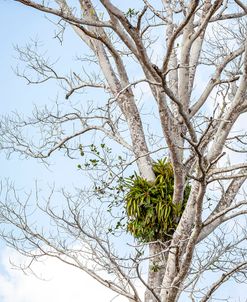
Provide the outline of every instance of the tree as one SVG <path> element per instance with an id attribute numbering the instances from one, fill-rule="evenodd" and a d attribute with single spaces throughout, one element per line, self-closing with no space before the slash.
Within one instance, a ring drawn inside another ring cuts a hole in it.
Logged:
<path id="1" fill-rule="evenodd" d="M 140 280 L 146 289 L 144 302 L 168 302 L 177 301 L 189 292 L 192 301 L 209 301 L 222 284 L 231 278 L 244 283 L 247 264 L 245 244 L 246 234 L 243 216 L 247 213 L 247 201 L 240 191 L 247 177 L 247 164 L 237 155 L 246 153 L 246 132 L 233 132 L 240 118 L 247 110 L 246 90 L 247 86 L 246 20 L 247 6 L 239 0 L 229 1 L 152 1 L 142 0 L 128 8 L 121 2 L 105 0 L 96 1 L 80 0 L 72 6 L 65 0 L 35 2 L 27 0 L 16 1 L 51 15 L 57 20 L 57 37 L 62 44 L 65 27 L 70 26 L 78 37 L 88 48 L 89 53 L 80 58 L 81 74 L 72 70 L 69 75 L 63 75 L 31 44 L 25 49 L 17 48 L 21 60 L 27 63 L 27 70 L 23 72 L 16 70 L 18 75 L 25 78 L 31 85 L 53 80 L 57 81 L 65 91 L 65 98 L 69 101 L 78 98 L 78 93 L 98 88 L 102 92 L 91 102 L 71 105 L 72 110 L 65 112 L 58 107 L 54 110 L 36 108 L 33 117 L 25 119 L 19 116 L 2 118 L 1 123 L 1 147 L 8 154 L 15 153 L 45 161 L 56 152 L 65 152 L 65 156 L 73 158 L 80 152 L 82 158 L 90 154 L 77 168 L 91 170 L 93 193 L 81 191 L 75 197 L 63 191 L 66 203 L 59 208 L 54 206 L 51 201 L 52 193 L 45 206 L 38 204 L 38 208 L 52 220 L 51 229 L 40 228 L 30 221 L 30 209 L 27 202 L 21 203 L 15 194 L 16 202 L 9 202 L 9 195 L 14 188 L 8 187 L 6 200 L 1 200 L 1 221 L 15 227 L 15 231 L 2 231 L 2 238 L 19 251 L 34 260 L 45 255 L 49 255 L 85 271 L 99 282 L 132 301 L 142 301 L 136 288 L 136 280 Z M 124 256 L 112 247 L 116 234 L 127 231 L 137 240 Z M 101 202 L 101 208 L 112 216 L 123 214 L 118 218 L 112 218 L 112 228 L 98 212 L 90 219 L 85 204 L 90 198 Z M 150 94 L 144 103 L 138 101 L 138 85 L 149 87 Z M 36 129 L 35 140 L 25 136 L 27 129 Z M 143 273 L 147 259 L 149 263 L 147 281 Z M 150 118 L 144 111 L 152 106 L 154 116 Z M 137 173 L 130 177 L 134 170 L 129 167 L 136 163 Z M 203 276 L 210 276 L 206 286 L 202 281 Z M 131 75 L 133 65 L 139 72 Z M 199 84 L 202 79 L 208 79 L 205 85 Z M 228 225 L 232 227 L 232 233 L 226 231 Z M 154 202 L 160 209 L 154 211 Z M 110 274 L 106 277 L 102 270 Z M 30 70 L 35 72 L 35 78 Z"/>

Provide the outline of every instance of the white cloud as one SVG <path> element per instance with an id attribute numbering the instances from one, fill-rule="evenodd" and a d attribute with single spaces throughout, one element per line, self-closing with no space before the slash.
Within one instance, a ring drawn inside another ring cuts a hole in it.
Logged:
<path id="1" fill-rule="evenodd" d="M 19 261 L 20 257 L 16 252 L 6 249 L 0 256 L 0 302 L 48 302 L 53 301 L 66 302 L 70 301 L 75 302 L 92 302 L 97 301 L 104 302 L 108 302 L 112 301 L 117 302 L 127 302 L 128 300 L 123 297 L 116 297 L 113 301 L 112 299 L 116 296 L 113 292 L 99 284 L 85 273 L 60 262 L 58 260 L 49 258 L 44 262 L 34 264 L 33 268 L 37 274 L 46 280 L 46 281 L 39 279 L 33 275 L 26 275 L 21 271 L 13 269 L 9 261 L 9 258 Z"/>

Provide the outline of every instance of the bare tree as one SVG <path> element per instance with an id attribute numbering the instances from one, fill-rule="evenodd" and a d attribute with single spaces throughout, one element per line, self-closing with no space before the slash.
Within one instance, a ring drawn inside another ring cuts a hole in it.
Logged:
<path id="1" fill-rule="evenodd" d="M 189 294 L 192 301 L 212 301 L 215 292 L 223 283 L 232 278 L 239 282 L 245 282 L 247 265 L 245 242 L 246 236 L 244 216 L 247 212 L 247 203 L 245 195 L 240 193 L 247 176 L 247 164 L 236 156 L 246 154 L 246 132 L 234 132 L 234 127 L 247 108 L 247 28 L 246 17 L 247 7 L 244 1 L 197 0 L 187 1 L 153 1 L 143 0 L 126 9 L 123 1 L 94 0 L 80 0 L 72 6 L 65 0 L 43 1 L 15 0 L 25 5 L 53 16 L 58 28 L 56 35 L 61 43 L 66 25 L 71 26 L 75 34 L 88 48 L 87 56 L 79 58 L 82 73 L 71 70 L 69 75 L 60 74 L 52 62 L 40 55 L 37 48 L 31 44 L 24 48 L 17 47 L 20 60 L 27 64 L 26 71 L 17 70 L 18 75 L 25 78 L 29 84 L 37 84 L 49 81 L 57 81 L 65 91 L 65 97 L 69 102 L 75 98 L 79 101 L 64 113 L 58 104 L 54 110 L 35 108 L 32 117 L 25 119 L 17 115 L 1 118 L 1 147 L 7 154 L 18 153 L 27 157 L 33 157 L 45 162 L 53 153 L 61 151 L 73 158 L 79 150 L 83 156 L 86 151 L 94 155 L 92 160 L 83 167 L 97 171 L 92 192 L 79 191 L 76 197 L 62 191 L 66 202 L 58 209 L 51 201 L 54 190 L 45 205 L 38 204 L 39 210 L 50 217 L 53 226 L 48 230 L 37 226 L 30 216 L 31 210 L 28 205 L 29 195 L 26 202 L 22 202 L 11 185 L 5 187 L 6 193 L 1 202 L 1 220 L 15 227 L 16 232 L 3 232 L 2 237 L 19 251 L 35 260 L 45 255 L 57 258 L 84 271 L 101 283 L 132 301 L 143 301 L 136 288 L 136 280 L 140 280 L 146 289 L 144 302 L 169 302 L 182 300 L 184 294 Z M 191 186 L 189 197 L 175 230 L 167 239 L 151 241 L 130 246 L 124 257 L 111 245 L 115 239 L 99 212 L 89 219 L 89 205 L 82 201 L 100 199 L 103 205 L 112 204 L 112 199 L 124 199 L 125 192 L 110 193 L 112 183 L 129 175 L 129 165 L 136 163 L 141 177 L 150 183 L 156 181 L 152 160 L 157 160 L 162 152 L 168 156 L 172 165 L 174 178 L 173 205 L 182 205 L 188 180 Z M 81 101 L 84 92 L 98 88 L 103 96 L 90 102 Z M 143 104 L 139 101 L 137 87 L 142 84 L 150 88 L 150 96 Z M 109 157 L 109 146 L 116 150 L 116 144 L 121 146 L 121 156 Z M 201 280 L 210 273 L 214 273 L 214 281 L 205 285 Z M 25 129 L 35 129 L 38 139 L 28 138 Z M 145 115 L 144 108 L 154 107 L 154 116 Z M 135 66 L 140 76 L 132 76 L 130 66 Z M 149 261 L 148 278 L 145 277 L 145 261 Z M 81 143 L 82 139 L 88 140 L 87 132 L 91 133 L 88 145 Z M 99 139 L 103 142 L 99 152 L 96 145 Z M 202 78 L 207 79 L 206 85 L 200 83 Z M 110 273 L 107 278 L 104 272 Z"/>

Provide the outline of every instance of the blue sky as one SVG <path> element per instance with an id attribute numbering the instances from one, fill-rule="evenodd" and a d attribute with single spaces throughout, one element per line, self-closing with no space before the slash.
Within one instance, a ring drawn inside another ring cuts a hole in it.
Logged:
<path id="1" fill-rule="evenodd" d="M 16 77 L 12 69 L 16 67 L 17 63 L 14 47 L 17 44 L 24 46 L 30 39 L 37 38 L 42 41 L 46 41 L 45 48 L 48 48 L 50 53 L 54 55 L 58 49 L 66 56 L 66 47 L 60 47 L 57 41 L 53 40 L 54 26 L 46 20 L 43 14 L 12 1 L 4 1 L 0 0 L 0 34 L 1 40 L 0 51 L 1 55 L 0 62 L 1 71 L 0 75 L 1 91 L 1 114 L 16 111 L 20 113 L 29 114 L 34 103 L 40 105 L 45 103 L 50 98 L 55 98 L 57 93 L 57 88 L 52 84 L 37 86 L 27 86 L 24 80 Z M 33 276 L 26 276 L 21 272 L 12 268 L 9 262 L 9 258 L 19 261 L 20 257 L 14 251 L 7 249 L 4 244 L 0 243 L 1 250 L 0 257 L 0 302 L 28 302 L 57 301 L 64 302 L 69 300 L 74 302 L 85 301 L 97 301 L 108 302 L 115 296 L 83 273 L 52 260 L 45 261 L 43 264 L 36 264 L 36 271 L 38 275 L 50 281 L 42 281 Z M 1 171 L 0 174 L 2 180 L 8 178 L 15 182 L 16 187 L 27 192 L 34 188 L 35 180 L 38 180 L 40 187 L 43 187 L 44 191 L 48 184 L 56 181 L 57 186 L 68 186 L 75 185 L 82 182 L 82 178 L 76 167 L 76 162 L 64 161 L 62 156 L 58 156 L 53 160 L 49 170 L 33 159 L 27 159 L 20 160 L 18 156 L 14 155 L 7 161 L 4 154 L 0 154 Z M 78 40 L 72 37 L 72 39 L 66 41 L 67 50 L 72 44 L 74 48 L 82 47 Z M 123 298 L 115 301 L 125 301 Z"/>
<path id="2" fill-rule="evenodd" d="M 55 99 L 59 90 L 55 83 L 48 83 L 41 85 L 27 85 L 25 80 L 17 77 L 13 70 L 18 64 L 17 55 L 14 49 L 15 45 L 24 46 L 31 39 L 37 39 L 41 41 L 45 41 L 44 49 L 49 49 L 49 52 L 55 57 L 58 47 L 62 54 L 67 54 L 65 47 L 60 47 L 57 41 L 53 38 L 54 34 L 54 26 L 44 18 L 44 14 L 39 13 L 34 10 L 19 4 L 12 1 L 0 1 L 0 23 L 1 27 L 0 32 L 1 38 L 4 43 L 1 43 L 0 50 L 2 55 L 0 65 L 2 71 L 0 77 L 0 81 L 2 85 L 1 102 L 1 113 L 6 113 L 11 114 L 12 110 L 27 115 L 32 112 L 34 104 L 41 106 L 50 101 Z M 52 174 L 36 161 L 32 159 L 20 161 L 18 156 L 13 155 L 10 160 L 3 160 L 4 170 L 4 176 L 14 178 L 21 185 L 25 185 L 29 184 L 33 177 L 43 180 L 60 179 L 62 184 L 64 183 L 64 178 L 59 176 L 63 173 L 65 168 L 69 178 L 70 172 L 75 174 L 75 163 L 67 166 L 65 161 L 62 166 L 56 165 L 55 169 L 51 165 Z M 67 47 L 73 43 L 77 48 L 76 39 L 67 41 Z M 0 154 L 1 158 L 4 159 L 4 155 Z M 25 170 L 25 176 L 22 174 Z M 50 164 L 54 164 L 53 160 Z"/>

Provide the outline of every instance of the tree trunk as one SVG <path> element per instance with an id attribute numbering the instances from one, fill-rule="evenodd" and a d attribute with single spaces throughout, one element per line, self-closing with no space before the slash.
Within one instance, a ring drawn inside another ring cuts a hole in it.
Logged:
<path id="1" fill-rule="evenodd" d="M 161 243 L 157 242 L 155 243 L 150 243 L 149 248 L 149 258 L 150 256 L 149 264 L 148 281 L 147 283 L 149 288 L 146 289 L 145 296 L 145 302 L 157 302 L 160 297 L 160 293 L 162 281 L 164 276 L 165 271 L 166 255 L 165 251 L 167 247 L 165 243 Z"/>

